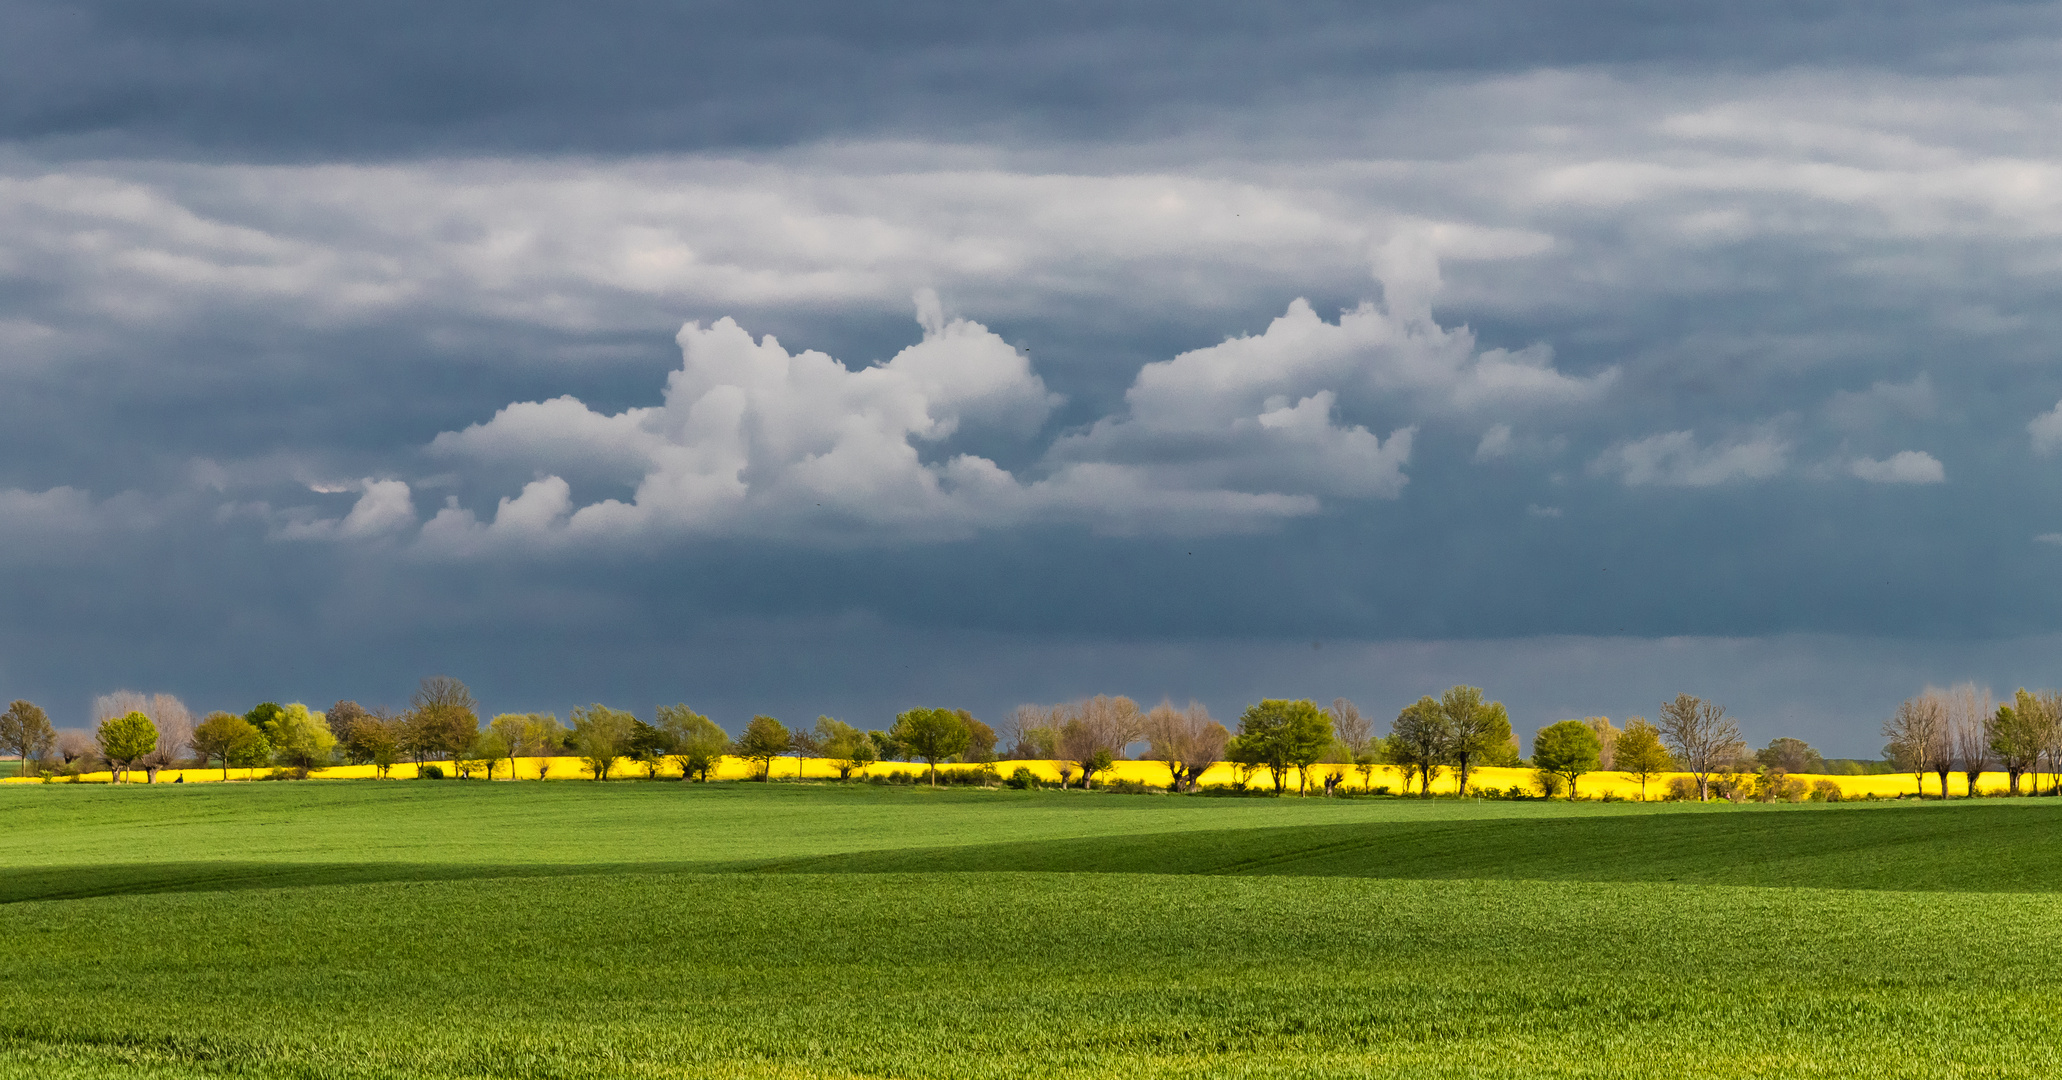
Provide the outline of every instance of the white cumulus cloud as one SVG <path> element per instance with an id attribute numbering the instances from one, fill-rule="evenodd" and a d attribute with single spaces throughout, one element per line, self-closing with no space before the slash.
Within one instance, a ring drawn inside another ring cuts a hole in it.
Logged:
<path id="1" fill-rule="evenodd" d="M 1243 532 L 1320 510 L 1327 499 L 1395 498 L 1405 487 L 1416 424 L 1379 433 L 1351 416 L 1380 408 L 1468 414 L 1594 400 L 1616 380 L 1615 368 L 1581 379 L 1556 371 L 1546 348 L 1477 351 L 1470 331 L 1440 327 L 1418 300 L 1401 313 L 1368 302 L 1329 322 L 1299 299 L 1257 336 L 1239 337 L 1143 367 L 1127 393 L 1124 410 L 1056 440 L 1019 476 L 986 457 L 932 450 L 964 429 L 1034 436 L 1058 401 L 1018 351 L 977 321 L 947 317 L 935 294 L 923 289 L 915 299 L 923 339 L 882 364 L 855 369 L 820 351 L 791 352 L 770 336 L 756 339 L 732 318 L 680 330 L 683 365 L 669 377 L 662 404 L 604 415 L 572 396 L 511 404 L 486 421 L 438 436 L 428 448 L 435 457 L 523 468 L 537 477 L 485 518 L 458 504 L 443 508 L 422 532 L 432 548 L 462 552 L 508 540 L 551 543 L 645 536 L 704 535 L 855 538 L 873 534 L 938 538 L 1032 522 L 1071 522 L 1114 533 Z M 634 487 L 632 496 L 581 503 L 573 477 L 600 475 Z"/>
<path id="2" fill-rule="evenodd" d="M 367 478 L 351 486 L 362 492 L 351 510 L 341 518 L 319 518 L 305 513 L 291 517 L 277 528 L 274 535 L 284 540 L 360 540 L 390 534 L 414 526 L 417 521 L 410 485 L 402 480 L 380 480 Z M 316 492 L 335 491 L 335 485 L 311 485 Z"/>
<path id="3" fill-rule="evenodd" d="M 2034 452 L 2044 456 L 2054 453 L 2058 448 L 2062 448 L 2062 401 L 2053 408 L 2040 414 L 2026 425 Z"/>

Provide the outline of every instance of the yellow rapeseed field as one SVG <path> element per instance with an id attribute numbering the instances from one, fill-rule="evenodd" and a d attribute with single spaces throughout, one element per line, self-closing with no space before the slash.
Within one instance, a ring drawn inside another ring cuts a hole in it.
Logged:
<path id="1" fill-rule="evenodd" d="M 1858 776 L 1794 775 L 1808 785 L 1823 778 L 1838 785 L 1844 798 L 1905 796 L 1917 790 L 1909 773 Z M 516 779 L 574 780 L 589 776 L 581 760 L 573 757 L 517 758 Z M 1310 789 L 1320 791 L 1323 776 L 1332 768 L 1344 769 L 1345 786 L 1358 792 L 1365 785 L 1402 792 L 1403 775 L 1393 767 L 1377 766 L 1365 780 L 1354 766 L 1319 766 L 1310 769 Z M 1619 772 L 1592 772 L 1581 777 L 1577 793 L 1584 798 L 1613 797 L 1637 800 L 1642 796 L 1639 782 Z M 1487 790 L 1532 789 L 1534 773 L 1531 769 L 1486 767 L 1470 770 L 1470 786 Z M 1155 761 L 1120 761 L 1097 781 L 1128 780 L 1163 786 L 1169 782 L 1168 768 Z M 829 759 L 804 759 L 800 764 L 791 756 L 775 760 L 772 774 L 775 779 L 836 779 L 837 770 Z M 1079 784 L 1078 767 L 1052 760 L 994 762 L 994 768 L 1005 777 L 1022 766 L 1049 783 L 1059 782 L 1063 767 L 1073 773 L 1073 783 Z M 157 782 L 220 782 L 225 776 L 220 768 L 161 770 Z M 370 764 L 316 769 L 313 779 L 372 779 L 376 771 Z M 900 771 L 921 778 L 927 769 L 922 763 L 888 762 L 871 765 L 859 775 L 882 776 Z M 716 770 L 716 779 L 737 780 L 755 775 L 755 765 L 732 757 Z M 2004 794 L 2009 783 L 2002 772 L 1983 773 L 1976 788 L 1980 794 Z M 1237 778 L 1231 765 L 1221 763 L 1203 774 L 1204 785 L 1230 785 Z M 1649 780 L 1645 798 L 1660 801 L 1671 778 L 1687 774 L 1666 773 Z M 611 777 L 642 778 L 646 772 L 640 763 L 622 758 Z M 1458 776 L 1445 769 L 1431 786 L 1435 793 L 1455 793 Z M 271 768 L 231 769 L 227 778 L 240 782 L 269 775 Z M 414 779 L 418 768 L 409 762 L 391 768 L 391 779 Z M 1952 774 L 1948 793 L 1958 796 L 1969 794 L 1963 776 Z M 82 773 L 80 783 L 110 783 L 110 772 Z M 1251 778 L 1251 787 L 1271 787 L 1270 773 L 1262 768 Z M 124 783 L 146 783 L 142 770 L 130 772 Z M 506 762 L 495 769 L 495 780 L 510 780 Z M 1938 794 L 1937 778 L 1929 774 L 1926 783 L 1927 794 Z M 0 783 L 38 783 L 37 778 L 13 777 Z M 450 776 L 456 767 L 450 762 L 433 763 Z M 662 769 L 660 775 L 678 775 L 677 767 Z M 1298 777 L 1290 775 L 1289 789 L 1298 788 Z"/>

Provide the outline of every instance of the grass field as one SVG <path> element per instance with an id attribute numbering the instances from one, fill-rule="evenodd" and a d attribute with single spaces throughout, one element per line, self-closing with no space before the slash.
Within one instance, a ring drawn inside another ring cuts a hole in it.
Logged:
<path id="1" fill-rule="evenodd" d="M 12 786 L 0 789 L 0 1076 L 507 1076 L 2039 1076 L 2062 1025 L 2052 994 L 2062 922 L 2062 800 L 1760 806 L 1216 799 L 798 785 L 305 783 L 166 787 Z"/>

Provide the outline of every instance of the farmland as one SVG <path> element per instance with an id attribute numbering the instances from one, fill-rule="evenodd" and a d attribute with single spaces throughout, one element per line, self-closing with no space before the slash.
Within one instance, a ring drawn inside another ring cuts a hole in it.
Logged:
<path id="1" fill-rule="evenodd" d="M 1762 806 L 1171 797 L 819 785 L 287 783 L 171 786 L 11 785 L 0 789 L 0 932 L 10 977 L 0 984 L 0 1075 L 587 1076 L 1365 1076 L 1686 1076 L 2044 1075 L 2042 1049 L 2062 1028 L 2045 999 L 2062 912 L 2062 801 L 2044 800 Z"/>

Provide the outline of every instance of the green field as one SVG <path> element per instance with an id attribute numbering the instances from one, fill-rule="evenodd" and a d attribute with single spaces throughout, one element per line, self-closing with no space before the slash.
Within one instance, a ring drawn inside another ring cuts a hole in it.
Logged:
<path id="1" fill-rule="evenodd" d="M 2062 800 L 1761 807 L 1374 800 L 1224 799 L 797 785 L 338 783 L 0 788 L 0 1076 L 507 1076 L 2046 1076 L 2062 1013 L 2052 1002 L 2062 928 Z"/>

